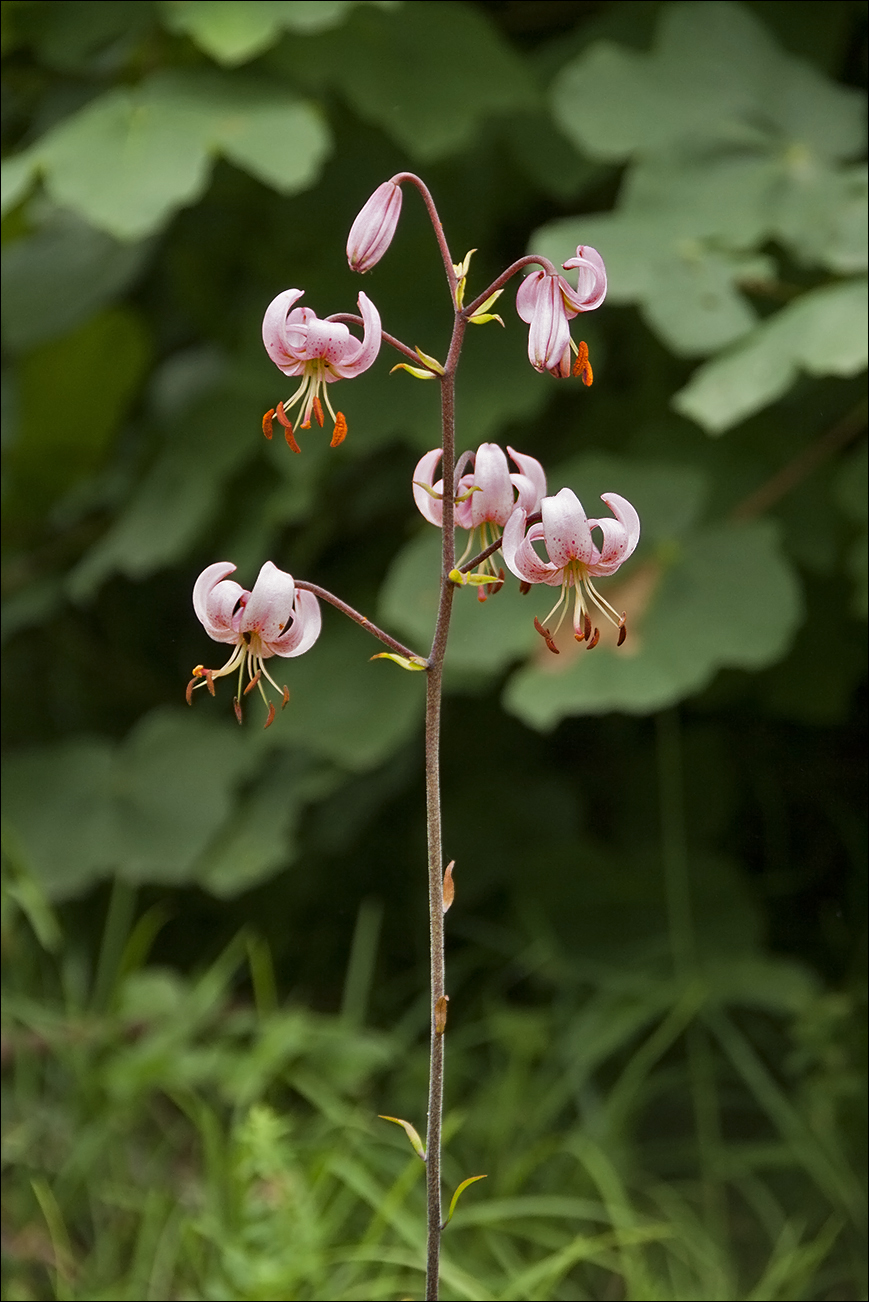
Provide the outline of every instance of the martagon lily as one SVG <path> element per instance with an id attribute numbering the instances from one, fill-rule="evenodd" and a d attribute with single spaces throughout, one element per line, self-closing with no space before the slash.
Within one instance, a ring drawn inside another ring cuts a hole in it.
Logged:
<path id="1" fill-rule="evenodd" d="M 300 385 L 291 397 L 266 413 L 263 419 L 263 431 L 268 439 L 272 437 L 274 417 L 284 428 L 286 441 L 293 451 L 300 452 L 287 412 L 300 403 L 302 407 L 301 429 L 310 428 L 312 414 L 322 428 L 324 422 L 323 401 L 334 423 L 331 446 L 336 447 L 346 438 L 347 424 L 343 413 L 333 410 L 326 386 L 338 380 L 354 378 L 369 368 L 377 357 L 381 343 L 381 321 L 377 309 L 363 292 L 358 295 L 358 304 L 365 328 L 362 341 L 353 336 L 346 324 L 328 318 L 320 320 L 310 308 L 294 306 L 304 293 L 302 289 L 289 289 L 278 295 L 267 308 L 262 325 L 262 336 L 267 353 L 285 375 L 302 377 Z"/>
<path id="2" fill-rule="evenodd" d="M 289 702 L 289 689 L 278 685 L 265 666 L 265 661 L 274 656 L 289 658 L 301 655 L 313 646 L 321 632 L 321 617 L 318 600 L 310 592 L 297 589 L 293 578 L 269 561 L 263 565 L 252 590 L 248 591 L 227 577 L 237 569 L 233 563 L 220 561 L 208 566 L 199 576 L 193 590 L 194 611 L 211 638 L 233 646 L 232 654 L 222 668 L 213 670 L 197 664 L 186 692 L 187 702 L 192 703 L 192 692 L 203 685 L 214 696 L 214 680 L 238 671 L 237 693 L 233 703 L 238 722 L 242 722 L 241 697 L 257 687 L 268 708 L 266 728 L 274 721 L 276 709 L 263 690 L 263 678 L 280 694 L 282 709 Z M 243 688 L 245 673 L 250 681 Z"/>
<path id="3" fill-rule="evenodd" d="M 504 527 L 518 506 L 528 513 L 537 512 L 546 491 L 546 478 L 542 465 L 534 457 L 507 449 L 518 471 L 510 472 L 506 455 L 498 444 L 482 443 L 476 452 L 466 452 L 457 460 L 455 473 L 456 487 L 455 523 L 460 527 L 470 531 L 467 546 L 457 565 L 464 563 L 479 536 L 479 550 L 484 550 L 500 538 Z M 440 527 L 443 514 L 442 498 L 443 482 L 434 478 L 442 455 L 441 449 L 433 449 L 419 461 L 413 475 L 413 494 L 418 509 L 427 520 Z M 503 570 L 496 572 L 490 558 L 486 559 L 472 576 L 453 574 L 455 581 L 470 582 L 479 586 L 478 598 L 482 601 L 503 583 Z"/>
<path id="4" fill-rule="evenodd" d="M 617 493 L 606 493 L 601 497 L 613 514 L 611 518 L 589 519 L 576 495 L 567 487 L 555 495 L 544 498 L 541 506 L 542 522 L 534 524 L 526 531 L 526 512 L 517 508 L 504 529 L 502 551 L 507 568 L 525 583 L 561 586 L 561 595 L 543 622 L 535 618 L 535 626 L 552 652 L 559 653 L 553 639 L 570 605 L 570 589 L 575 589 L 573 619 L 574 637 L 590 649 L 597 644 L 600 633 L 593 623 L 592 612 L 597 611 L 618 629 L 618 646 L 624 642 L 626 634 L 626 615 L 618 612 L 597 591 L 591 579 L 614 574 L 635 550 L 640 536 L 640 521 L 636 509 Z M 549 559 L 542 559 L 532 544 L 539 541 L 544 543 Z M 546 625 L 560 608 L 558 622 L 552 633 Z M 592 536 L 592 530 L 600 530 L 601 544 L 597 545 Z"/>
<path id="5" fill-rule="evenodd" d="M 586 345 L 572 342 L 568 322 L 581 313 L 593 310 L 600 306 L 606 296 L 607 282 L 603 259 L 597 251 L 589 246 L 577 246 L 576 256 L 563 263 L 564 270 L 576 269 L 578 273 L 577 289 L 573 290 L 563 276 L 541 270 L 526 277 L 518 288 L 516 304 L 519 317 L 529 324 L 529 359 L 536 370 L 562 378 L 571 374 L 571 351 L 577 357 L 572 374 L 582 376 L 585 383 L 590 386 L 593 378 Z"/>

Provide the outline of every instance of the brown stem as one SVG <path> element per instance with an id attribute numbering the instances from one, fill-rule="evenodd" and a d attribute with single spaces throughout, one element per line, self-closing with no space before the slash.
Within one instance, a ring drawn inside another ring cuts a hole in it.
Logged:
<path id="1" fill-rule="evenodd" d="M 406 658 L 425 663 L 425 659 L 382 630 L 354 608 L 327 590 L 313 583 L 296 579 L 294 584 L 297 589 L 309 591 L 319 599 L 326 601 L 398 654 Z"/>

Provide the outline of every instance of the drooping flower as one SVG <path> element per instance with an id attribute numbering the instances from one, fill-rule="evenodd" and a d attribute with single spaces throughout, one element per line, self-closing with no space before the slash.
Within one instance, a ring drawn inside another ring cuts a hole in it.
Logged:
<path id="1" fill-rule="evenodd" d="M 288 444 L 295 451 L 300 451 L 287 412 L 302 403 L 302 429 L 310 428 L 312 414 L 322 428 L 324 421 L 321 396 L 334 423 L 331 446 L 338 446 L 347 434 L 346 420 L 342 413 L 333 411 L 326 386 L 340 379 L 354 378 L 372 365 L 378 354 L 381 342 L 381 321 L 377 309 L 363 292 L 358 295 L 358 304 L 364 325 L 364 335 L 361 341 L 354 337 L 347 326 L 330 318 L 320 319 L 311 309 L 294 306 L 305 291 L 291 288 L 278 295 L 267 308 L 262 325 L 263 342 L 270 357 L 285 375 L 303 377 L 300 386 L 289 399 L 267 413 L 263 420 L 263 431 L 269 439 L 272 435 L 272 421 L 275 416 L 283 427 Z"/>
<path id="2" fill-rule="evenodd" d="M 275 718 L 275 706 L 265 694 L 262 679 L 266 680 L 280 694 L 282 709 L 289 701 L 289 689 L 279 687 L 265 666 L 265 661 L 274 656 L 289 658 L 299 656 L 312 647 L 321 632 L 321 617 L 318 600 L 310 592 L 296 588 L 293 578 L 269 561 L 263 565 L 252 590 L 248 591 L 227 577 L 237 569 L 231 562 L 217 562 L 207 567 L 199 576 L 193 590 L 194 611 L 211 639 L 233 645 L 232 655 L 222 668 L 213 670 L 197 664 L 186 692 L 188 704 L 196 688 L 204 686 L 214 695 L 214 680 L 238 671 L 238 683 L 234 706 L 237 719 L 242 722 L 241 697 L 257 687 L 268 708 L 267 728 Z M 246 674 L 249 682 L 242 686 Z"/>
<path id="3" fill-rule="evenodd" d="M 505 525 L 518 507 L 531 514 L 538 510 L 546 490 L 546 478 L 542 465 L 533 457 L 507 449 L 518 471 L 510 472 L 505 452 L 495 443 L 482 443 L 476 452 L 466 452 L 457 460 L 455 475 L 456 492 L 455 521 L 458 526 L 470 531 L 467 545 L 458 565 L 471 553 L 479 536 L 479 550 L 484 550 L 500 538 Z M 440 527 L 443 515 L 443 481 L 434 479 L 442 454 L 442 449 L 433 449 L 419 461 L 413 476 L 413 493 L 417 507 L 426 519 Z M 503 571 L 496 572 L 491 558 L 487 558 L 468 581 L 481 585 L 503 582 Z M 486 600 L 482 585 L 478 594 L 480 600 Z"/>
<path id="4" fill-rule="evenodd" d="M 517 313 L 529 326 L 529 361 L 539 372 L 548 371 L 556 377 L 565 377 L 571 373 L 571 350 L 577 358 L 573 373 L 582 375 L 586 384 L 590 384 L 592 377 L 585 344 L 577 345 L 571 340 L 568 322 L 581 313 L 596 309 L 604 300 L 607 284 L 604 263 L 597 251 L 589 246 L 578 246 L 576 256 L 563 264 L 565 270 L 578 269 L 578 285 L 575 291 L 562 276 L 542 270 L 531 274 L 523 280 L 517 293 Z"/>
<path id="5" fill-rule="evenodd" d="M 347 256 L 351 269 L 361 273 L 366 272 L 378 263 L 388 248 L 394 236 L 402 206 L 402 188 L 389 180 L 379 186 L 364 205 L 354 221 L 348 237 Z"/>
<path id="6" fill-rule="evenodd" d="M 570 603 L 570 588 L 575 590 L 573 618 L 574 635 L 577 641 L 586 641 L 589 649 L 597 644 L 600 630 L 593 625 L 592 610 L 598 611 L 619 630 L 618 646 L 624 642 L 626 634 L 626 616 L 617 612 L 597 591 L 591 579 L 614 574 L 636 548 L 640 535 L 640 521 L 636 510 L 626 499 L 613 492 L 601 496 L 615 518 L 589 519 L 572 489 L 564 488 L 556 495 L 544 498 L 541 506 L 542 522 L 534 524 L 526 531 L 526 512 L 516 509 L 504 529 L 502 549 L 507 567 L 525 583 L 561 586 L 561 596 L 542 623 L 535 618 L 535 626 L 551 650 L 557 653 L 554 639 Z M 539 540 L 545 544 L 549 559 L 543 560 L 532 545 Z M 546 625 L 560 607 L 558 623 L 551 633 Z M 601 544 L 597 545 L 592 536 L 592 530 L 600 530 Z"/>

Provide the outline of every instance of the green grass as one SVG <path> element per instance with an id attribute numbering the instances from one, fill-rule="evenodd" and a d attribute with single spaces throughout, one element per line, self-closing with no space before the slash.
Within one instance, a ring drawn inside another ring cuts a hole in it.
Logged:
<path id="1" fill-rule="evenodd" d="M 108 935 L 124 910 L 114 901 L 94 976 L 54 921 L 18 891 L 6 900 L 4 1294 L 7 1299 L 394 1299 L 421 1297 L 424 1250 L 423 1167 L 399 1129 L 376 1119 L 384 1111 L 424 1125 L 425 1035 L 410 1019 L 402 1035 L 360 1026 L 358 1000 L 331 1017 L 278 1003 L 268 952 L 255 938 L 241 934 L 210 968 L 191 978 L 144 962 L 160 914 L 144 914 L 123 944 Z M 735 959 L 727 980 L 699 969 L 679 977 L 653 959 L 633 970 L 578 974 L 551 947 L 540 971 L 543 940 L 531 945 L 549 1000 L 520 1008 L 486 995 L 469 1021 L 456 1016 L 448 1046 L 445 1193 L 484 1170 L 489 1178 L 465 1192 L 445 1236 L 442 1296 L 446 1299 L 841 1299 L 861 1297 L 861 1191 L 852 1168 L 850 1123 L 860 1079 L 846 1069 L 856 1016 L 846 1000 L 804 983 L 790 1017 L 746 1008 Z M 364 965 L 358 952 L 349 961 L 356 978 Z"/>

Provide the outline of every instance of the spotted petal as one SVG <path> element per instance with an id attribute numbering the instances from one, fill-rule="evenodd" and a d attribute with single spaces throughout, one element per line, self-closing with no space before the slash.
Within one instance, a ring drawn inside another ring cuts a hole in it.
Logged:
<path id="1" fill-rule="evenodd" d="M 592 560 L 595 550 L 586 514 L 581 504 L 571 489 L 563 488 L 557 495 L 544 499 L 541 507 L 543 519 L 543 536 L 550 559 L 559 568 L 563 568 L 575 559 L 586 564 Z"/>
<path id="2" fill-rule="evenodd" d="M 635 550 L 640 536 L 640 521 L 637 512 L 627 500 L 615 493 L 606 493 L 601 497 L 616 518 L 589 520 L 589 528 L 599 528 L 604 536 L 599 556 L 590 568 L 593 575 L 600 576 L 615 573 L 621 565 Z"/>
<path id="3" fill-rule="evenodd" d="M 226 576 L 236 571 L 236 566 L 228 562 L 217 562 L 205 568 L 196 581 L 193 592 L 193 604 L 195 613 L 212 639 L 221 642 L 236 642 L 239 634 L 233 626 L 233 617 L 242 598 L 248 594 L 237 582 L 227 580 Z"/>
<path id="4" fill-rule="evenodd" d="M 274 642 L 288 623 L 292 615 L 295 586 L 292 576 L 280 570 L 268 560 L 262 567 L 249 597 L 240 626 L 240 633 L 257 632 L 266 645 Z"/>

